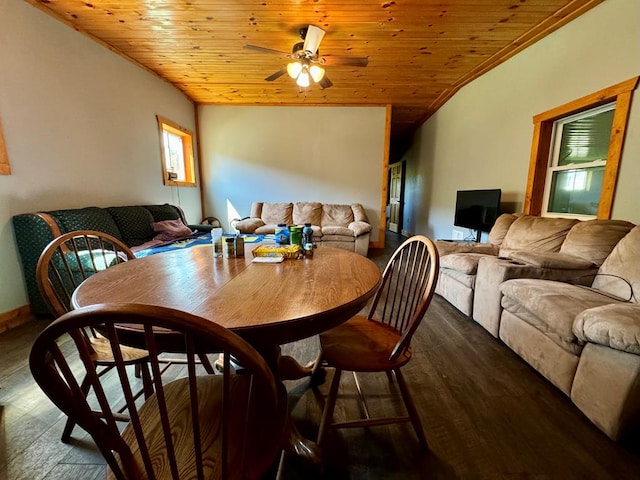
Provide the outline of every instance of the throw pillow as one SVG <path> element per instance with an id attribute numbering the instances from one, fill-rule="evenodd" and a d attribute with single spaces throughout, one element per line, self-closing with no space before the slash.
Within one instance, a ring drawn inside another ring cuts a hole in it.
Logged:
<path id="1" fill-rule="evenodd" d="M 193 233 L 189 227 L 184 224 L 180 219 L 176 219 L 174 220 L 167 220 L 156 222 L 151 224 L 153 231 L 157 233 L 154 238 L 154 240 L 169 241 L 180 239 L 190 235 Z"/>

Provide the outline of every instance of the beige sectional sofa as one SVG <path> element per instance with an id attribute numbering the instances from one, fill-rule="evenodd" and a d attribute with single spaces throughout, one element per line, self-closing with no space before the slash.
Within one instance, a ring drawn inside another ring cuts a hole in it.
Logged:
<path id="1" fill-rule="evenodd" d="M 499 287 L 503 296 L 499 338 L 573 400 L 576 406 L 609 437 L 617 439 L 636 434 L 640 424 L 640 277 L 640 225 L 625 235 L 602 264 L 589 287 L 541 279 L 514 279 L 503 282 Z"/>
<path id="2" fill-rule="evenodd" d="M 574 219 L 556 218 L 546 218 L 517 214 L 503 214 L 497 220 L 489 235 L 489 244 L 445 242 L 441 241 L 436 242 L 441 258 L 440 274 L 436 291 L 465 314 L 474 318 L 475 297 L 479 282 L 477 280 L 480 262 L 484 259 L 500 260 L 509 258 L 510 254 L 515 251 L 558 252 L 568 232 L 578 221 Z M 496 337 L 498 332 L 490 330 Z"/>
<path id="3" fill-rule="evenodd" d="M 613 440 L 639 434 L 640 418 L 640 304 L 640 227 L 621 220 L 589 220 L 550 219 L 517 215 L 509 219 L 503 216 L 496 226 L 500 231 L 490 236 L 497 244 L 460 246 L 461 252 L 454 245 L 438 242 L 441 253 L 441 280 L 445 279 L 440 294 L 455 305 L 462 302 L 470 311 L 472 318 L 501 340 L 567 395 L 588 418 Z M 466 274 L 464 289 L 451 283 L 460 279 Z M 469 285 L 472 297 L 469 301 Z"/>
<path id="4" fill-rule="evenodd" d="M 349 204 L 325 204 L 318 202 L 275 203 L 271 202 L 253 202 L 249 217 L 233 223 L 234 228 L 244 234 L 273 234 L 277 225 L 283 223 L 287 225 L 303 225 L 311 222 L 314 234 L 314 242 L 318 245 L 330 246 L 350 250 L 366 257 L 372 228 L 362 205 L 357 203 Z"/>

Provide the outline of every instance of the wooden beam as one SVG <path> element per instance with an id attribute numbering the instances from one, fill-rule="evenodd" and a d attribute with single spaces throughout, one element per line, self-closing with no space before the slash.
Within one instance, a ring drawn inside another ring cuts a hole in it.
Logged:
<path id="1" fill-rule="evenodd" d="M 4 138 L 1 121 L 0 124 L 0 175 L 11 175 L 11 170 L 8 157 L 6 145 Z"/>

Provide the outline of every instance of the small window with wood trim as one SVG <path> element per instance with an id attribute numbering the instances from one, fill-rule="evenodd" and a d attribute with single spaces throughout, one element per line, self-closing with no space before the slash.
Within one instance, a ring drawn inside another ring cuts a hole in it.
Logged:
<path id="1" fill-rule="evenodd" d="M 6 146 L 2 129 L 2 125 L 0 122 L 0 175 L 11 175 L 11 170 L 8 157 Z"/>
<path id="2" fill-rule="evenodd" d="M 534 134 L 523 213 L 534 215 L 608 219 L 611 215 L 626 127 L 629 115 L 632 92 L 637 86 L 639 76 L 628 80 L 538 115 L 534 116 Z"/>
<path id="3" fill-rule="evenodd" d="M 157 116 L 161 146 L 163 184 L 167 185 L 188 186 L 196 187 L 193 147 L 193 136 L 190 131 L 160 116 Z"/>

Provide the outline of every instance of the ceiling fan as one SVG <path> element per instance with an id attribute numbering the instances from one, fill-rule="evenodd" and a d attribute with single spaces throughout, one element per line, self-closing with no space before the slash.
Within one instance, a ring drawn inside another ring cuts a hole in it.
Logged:
<path id="1" fill-rule="evenodd" d="M 288 58 L 292 60 L 286 67 L 265 78 L 266 81 L 274 81 L 286 73 L 295 80 L 298 86 L 305 88 L 309 86 L 312 80 L 320 85 L 323 89 L 331 87 L 333 84 L 325 74 L 324 65 L 334 66 L 343 65 L 357 67 L 366 67 L 368 63 L 368 57 L 345 57 L 329 55 L 320 56 L 319 47 L 326 32 L 317 26 L 310 25 L 300 29 L 299 33 L 303 41 L 293 45 L 291 53 L 281 51 L 264 47 L 246 44 L 244 48 L 261 52 L 274 54 Z"/>

